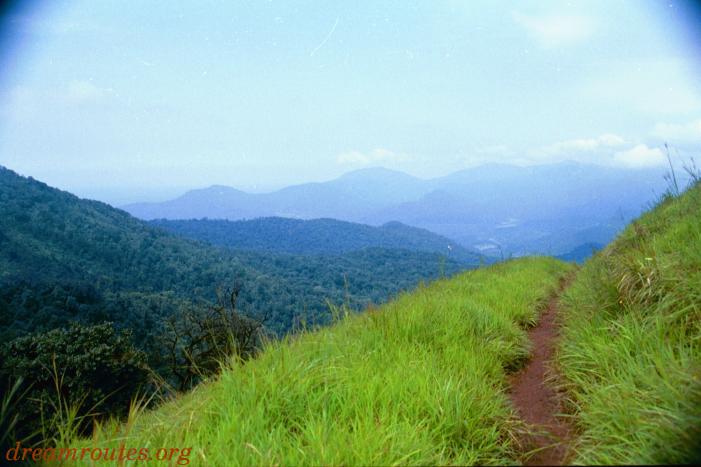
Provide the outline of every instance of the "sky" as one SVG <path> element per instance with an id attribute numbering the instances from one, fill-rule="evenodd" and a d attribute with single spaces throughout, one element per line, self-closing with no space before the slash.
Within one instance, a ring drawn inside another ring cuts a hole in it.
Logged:
<path id="1" fill-rule="evenodd" d="M 636 169 L 665 164 L 663 142 L 671 143 L 673 157 L 686 158 L 701 150 L 701 36 L 696 25 L 701 18 L 690 2 L 671 0 L 508 1 L 492 0 L 224 1 L 52 0 L 6 9 L 0 19 L 0 165 L 83 196 L 118 204 L 167 199 L 192 188 L 220 184 L 258 192 L 302 182 L 328 180 L 355 169 L 380 165 L 427 179 L 486 163 L 537 164 L 571 160 Z"/>

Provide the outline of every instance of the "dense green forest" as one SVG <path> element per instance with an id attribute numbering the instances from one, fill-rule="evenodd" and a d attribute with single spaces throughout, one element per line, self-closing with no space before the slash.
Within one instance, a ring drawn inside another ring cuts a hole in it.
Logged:
<path id="1" fill-rule="evenodd" d="M 444 254 L 455 260 L 474 264 L 479 261 L 479 254 L 470 251 L 447 238 L 423 229 L 413 227 L 397 222 L 390 222 L 378 227 L 332 219 L 320 219 L 306 220 L 276 217 L 268 217 L 256 219 L 236 221 L 203 219 L 197 220 L 172 220 L 160 219 L 150 223 L 182 236 L 230 248 L 256 251 L 299 254 L 341 254 L 366 248 L 377 248 L 400 249 Z"/>
<path id="2" fill-rule="evenodd" d="M 114 415 L 125 409 L 123 402 L 144 388 L 142 383 L 153 386 L 160 379 L 173 389 L 188 389 L 200 379 L 201 365 L 216 371 L 220 355 L 211 352 L 229 338 L 213 329 L 255 330 L 262 323 L 266 335 L 281 336 L 300 327 L 310 328 L 332 322 L 334 307 L 342 305 L 357 311 L 373 303 L 383 303 L 401 291 L 444 275 L 448 276 L 468 267 L 467 263 L 433 252 L 380 248 L 366 248 L 341 254 L 305 255 L 229 249 L 181 237 L 131 217 L 127 213 L 100 202 L 85 200 L 0 167 L 0 342 L 0 385 L 3 396 L 17 381 L 33 381 L 17 387 L 30 391 L 19 410 L 22 426 L 30 427 L 56 401 L 50 397 L 57 376 L 50 368 L 56 363 L 61 368 L 64 387 L 59 392 L 69 399 L 69 394 L 85 394 L 87 402 L 97 400 L 119 388 L 120 400 L 110 397 L 101 408 Z M 115 369 L 114 378 L 108 381 L 93 370 L 96 364 Z M 236 289 L 236 298 L 229 309 L 222 305 L 226 292 Z M 252 348 L 232 350 L 250 353 Z M 0 413 L 0 432 L 5 421 Z M 194 362 L 192 352 L 200 356 Z M 192 333 L 199 326 L 199 334 Z"/>
<path id="3" fill-rule="evenodd" d="M 0 338 L 6 341 L 31 332 L 47 330 L 75 321 L 88 323 L 111 320 L 125 327 L 138 326 L 137 332 L 146 334 L 164 317 L 193 302 L 214 300 L 217 289 L 238 282 L 243 285 L 238 305 L 243 312 L 271 314 L 270 328 L 278 334 L 286 333 L 297 322 L 324 323 L 328 316 L 327 300 L 337 304 L 346 301 L 356 308 L 385 300 L 399 291 L 443 274 L 451 274 L 465 268 L 464 264 L 438 254 L 378 248 L 322 257 L 227 250 L 180 238 L 136 219 L 103 203 L 83 200 L 34 180 L 21 177 L 6 169 L 0 169 L 0 267 Z"/>
<path id="4" fill-rule="evenodd" d="M 185 309 L 213 302 L 218 290 L 240 284 L 237 306 L 244 314 L 269 316 L 266 326 L 277 335 L 282 335 L 298 324 L 324 324 L 330 319 L 329 304 L 346 303 L 355 309 L 385 301 L 401 290 L 413 287 L 421 281 L 452 274 L 465 268 L 465 264 L 435 253 L 381 248 L 364 249 L 345 254 L 309 256 L 224 249 L 181 238 L 138 220 L 101 202 L 83 200 L 30 178 L 24 178 L 7 169 L 0 168 L 0 338 L 4 342 L 33 333 L 46 331 L 73 323 L 94 324 L 109 320 L 121 328 L 133 328 L 135 342 L 146 348 L 154 341 L 148 337 L 159 333 L 164 319 Z"/>

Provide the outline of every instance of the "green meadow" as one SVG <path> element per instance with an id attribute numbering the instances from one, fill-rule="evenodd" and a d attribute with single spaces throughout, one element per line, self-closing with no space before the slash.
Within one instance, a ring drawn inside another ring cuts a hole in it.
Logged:
<path id="1" fill-rule="evenodd" d="M 468 272 L 452 279 L 438 281 L 403 295 L 387 305 L 356 315 L 339 310 L 334 326 L 269 344 L 259 357 L 244 363 L 231 362 L 219 377 L 153 411 L 133 411 L 128 423 L 110 423 L 97 428 L 91 440 L 82 442 L 81 446 L 100 447 L 191 447 L 191 463 L 215 465 L 299 464 L 392 465 L 415 464 L 511 464 L 515 457 L 515 433 L 520 427 L 507 398 L 506 371 L 517 368 L 529 354 L 528 342 L 524 328 L 535 323 L 540 306 L 554 291 L 559 280 L 571 267 L 551 258 L 526 258 Z"/>
<path id="2" fill-rule="evenodd" d="M 697 184 L 679 197 L 666 196 L 657 207 L 634 222 L 608 247 L 587 262 L 563 297 L 564 328 L 558 362 L 564 377 L 574 419 L 581 431 L 575 462 L 586 464 L 652 464 L 683 463 L 701 460 L 701 305 L 701 185 Z"/>

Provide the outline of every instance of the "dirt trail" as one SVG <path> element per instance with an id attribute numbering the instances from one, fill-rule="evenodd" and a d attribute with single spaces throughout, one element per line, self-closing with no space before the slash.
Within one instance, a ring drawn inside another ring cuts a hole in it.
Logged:
<path id="1" fill-rule="evenodd" d="M 557 415 L 563 413 L 562 396 L 547 377 L 553 374 L 550 362 L 553 358 L 559 331 L 557 320 L 559 296 L 554 296 L 548 303 L 546 310 L 542 312 L 538 324 L 528 332 L 533 348 L 530 360 L 523 369 L 511 377 L 511 389 L 510 396 L 514 405 L 523 421 L 532 426 L 533 430 L 530 435 L 524 435 L 521 441 L 524 445 L 524 453 L 534 452 L 531 456 L 522 459 L 526 465 L 565 465 L 571 456 L 570 448 L 574 430 L 568 419 Z M 560 281 L 560 293 L 566 286 L 568 281 Z"/>

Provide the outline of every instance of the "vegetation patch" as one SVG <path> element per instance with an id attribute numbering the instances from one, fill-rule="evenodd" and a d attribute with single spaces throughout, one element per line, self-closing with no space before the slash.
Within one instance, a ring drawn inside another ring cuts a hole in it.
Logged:
<path id="1" fill-rule="evenodd" d="M 551 258 L 528 258 L 468 272 L 449 280 L 442 280 L 401 296 L 388 304 L 357 316 L 340 307 L 335 326 L 269 343 L 259 357 L 244 363 L 234 361 L 216 380 L 205 384 L 152 412 L 134 410 L 126 424 L 116 421 L 97 427 L 91 440 L 80 442 L 91 447 L 148 446 L 192 447 L 192 458 L 212 465 L 303 464 L 389 465 L 394 464 L 498 464 L 513 462 L 515 418 L 507 398 L 506 368 L 515 367 L 528 353 L 528 340 L 522 326 L 535 323 L 540 303 L 552 292 L 569 266 Z"/>
<path id="2" fill-rule="evenodd" d="M 682 463 L 701 460 L 701 369 L 701 200 L 701 185 L 697 184 L 679 197 L 669 195 L 655 208 L 630 225 L 619 238 L 585 265 L 563 297 L 564 325 L 559 360 L 578 425 L 582 432 L 574 462 L 586 464 L 653 464 Z"/>

